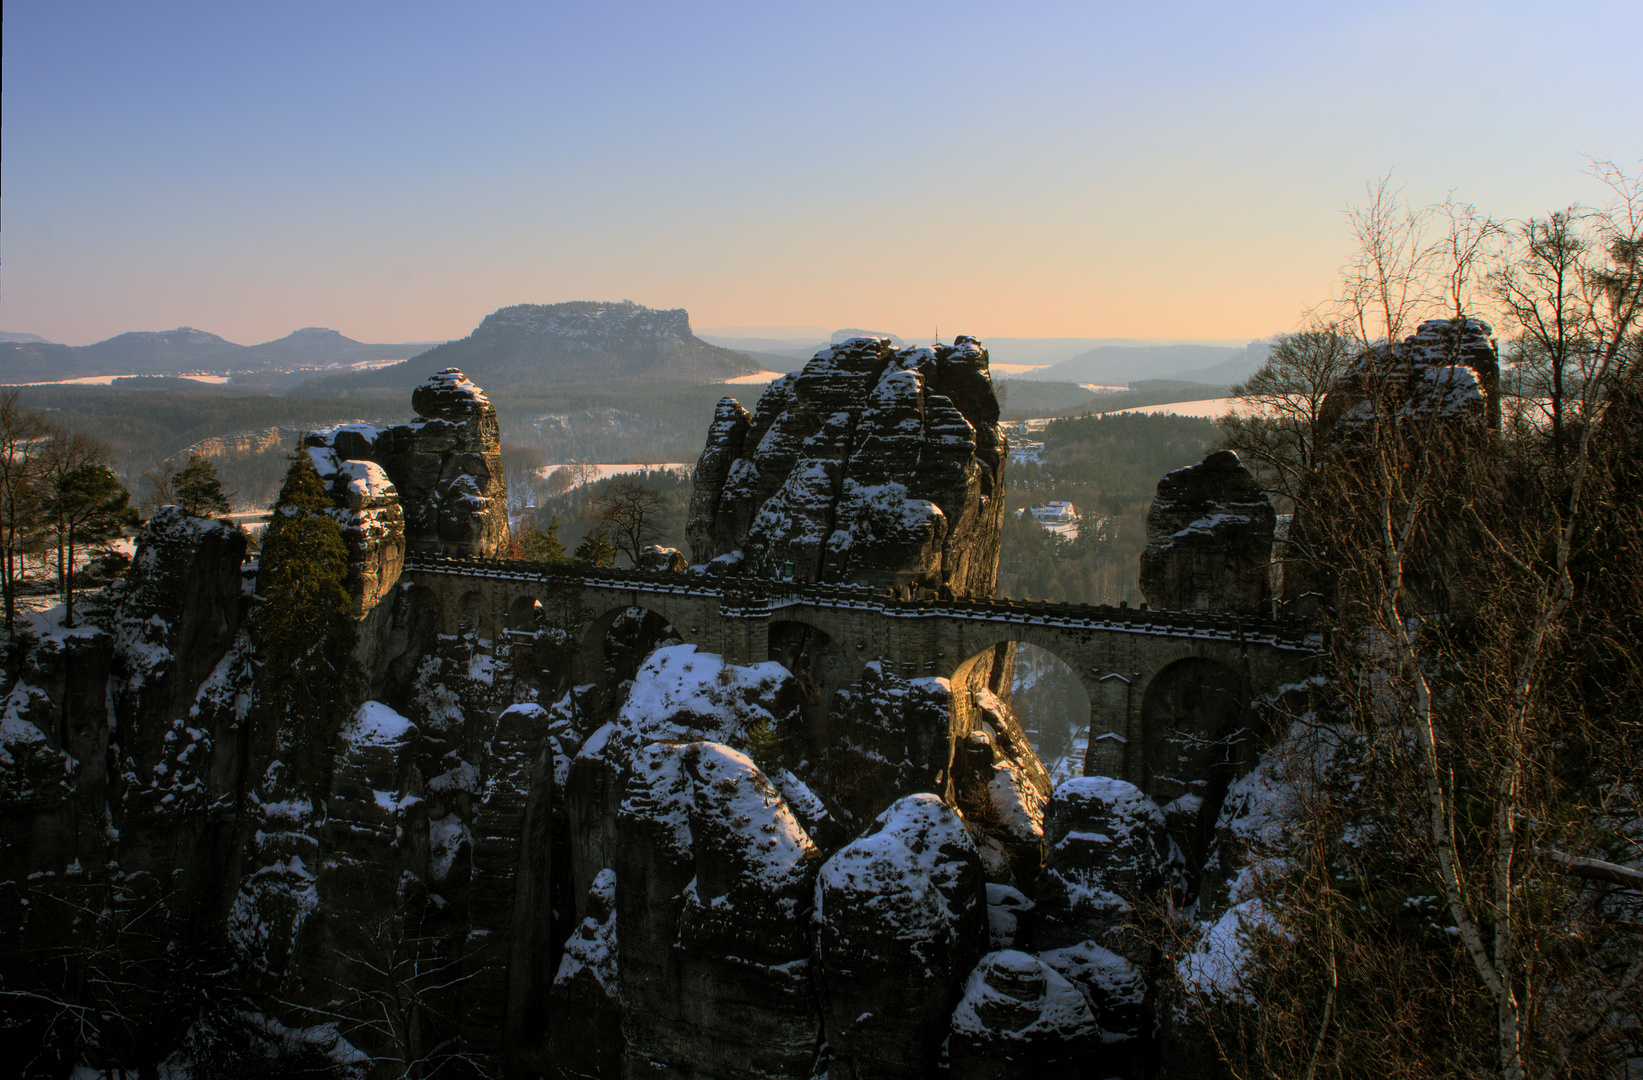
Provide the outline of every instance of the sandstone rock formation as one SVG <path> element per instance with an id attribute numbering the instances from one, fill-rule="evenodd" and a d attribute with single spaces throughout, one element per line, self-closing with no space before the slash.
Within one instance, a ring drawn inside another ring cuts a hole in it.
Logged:
<path id="1" fill-rule="evenodd" d="M 1351 443 L 1358 432 L 1378 417 L 1410 419 L 1438 414 L 1450 427 L 1471 427 L 1499 431 L 1501 424 L 1498 351 L 1490 324 L 1476 319 L 1441 319 L 1424 321 L 1414 333 L 1389 349 L 1371 350 L 1333 387 L 1322 408 L 1319 420 L 1328 440 Z"/>
<path id="2" fill-rule="evenodd" d="M 1140 586 L 1154 608 L 1248 614 L 1269 614 L 1271 597 L 1270 572 L 1276 516 L 1273 505 L 1232 450 L 1220 450 L 1195 465 L 1176 470 L 1160 480 L 1147 519 L 1148 544 L 1140 559 Z"/>
<path id="3" fill-rule="evenodd" d="M 958 1080 L 1058 1080 L 1102 1074 L 1101 1032 L 1086 997 L 1066 978 L 1036 956 L 1012 949 L 988 954 L 968 976 L 963 997 L 951 1016 L 950 1074 Z"/>
<path id="4" fill-rule="evenodd" d="M 813 901 L 816 849 L 780 795 L 749 758 L 717 743 L 653 743 L 641 752 L 621 803 L 615 857 L 620 992 L 627 1071 L 737 1078 L 806 1075 L 819 1047 L 820 1027 L 810 984 L 807 926 Z"/>
<path id="5" fill-rule="evenodd" d="M 610 1078 L 621 1076 L 623 1049 L 619 990 L 615 871 L 608 868 L 596 875 L 585 904 L 586 916 L 566 944 L 563 957 L 552 981 L 548 1024 L 552 1060 L 560 1076 L 568 1078 Z"/>
<path id="6" fill-rule="evenodd" d="M 936 795 L 924 794 L 904 797 L 882 812 L 863 835 L 834 854 L 822 868 L 816 892 L 818 985 L 828 1042 L 833 1054 L 830 1076 L 845 1080 L 930 1076 L 963 979 L 987 947 L 986 907 L 980 859 L 961 819 Z"/>
<path id="7" fill-rule="evenodd" d="M 720 403 L 696 473 L 688 530 L 694 562 L 703 563 L 740 554 L 741 569 L 754 576 L 775 577 L 787 566 L 814 581 L 854 581 L 932 589 L 948 583 L 957 594 L 990 596 L 996 584 L 998 537 L 1002 515 L 1005 450 L 984 347 L 961 336 L 950 346 L 893 350 L 883 338 L 854 338 L 819 351 L 801 372 L 771 382 L 752 415 L 728 398 Z"/>
<path id="8" fill-rule="evenodd" d="M 1083 993 L 1101 1030 L 1102 1061 L 1114 1073 L 1122 1074 L 1127 1071 L 1124 1067 L 1142 1053 L 1153 1037 L 1153 1019 L 1150 987 L 1144 967 L 1089 940 L 1074 945 L 1040 952 L 1040 960 L 1065 978 Z"/>
<path id="9" fill-rule="evenodd" d="M 1161 808 L 1134 785 L 1106 777 L 1070 778 L 1055 789 L 1045 821 L 1048 860 L 1038 882 L 1037 909 L 1039 920 L 1036 941 L 1043 948 L 1060 948 L 1088 940 L 1132 959 L 1145 960 L 1147 949 L 1124 933 L 1138 906 L 1158 896 L 1170 883 L 1177 855 Z"/>
<path id="10" fill-rule="evenodd" d="M 339 507 L 347 511 L 352 563 L 359 568 L 363 613 L 372 609 L 396 579 L 405 552 L 494 556 L 507 533 L 506 494 L 500 459 L 500 436 L 495 410 L 482 390 L 453 367 L 434 374 L 415 389 L 412 401 L 420 421 L 386 428 L 344 425 L 311 433 L 304 440 L 318 472 L 327 481 Z"/>

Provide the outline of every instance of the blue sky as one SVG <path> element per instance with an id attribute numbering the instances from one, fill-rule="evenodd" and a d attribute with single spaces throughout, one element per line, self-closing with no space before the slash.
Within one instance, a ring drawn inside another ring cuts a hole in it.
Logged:
<path id="1" fill-rule="evenodd" d="M 694 326 L 858 326 L 922 335 L 1249 338 L 1291 328 L 1330 291 L 1349 242 L 1341 210 L 1386 172 L 1415 204 L 1458 196 L 1502 217 L 1529 216 L 1603 194 L 1583 172 L 1591 156 L 1643 168 L 1643 6 L 1635 3 L 1286 5 L 1130 4 L 147 4 L 19 0 L 4 6 L 0 327 L 81 345 L 124 330 L 193 325 L 248 344 L 318 324 L 370 342 L 459 337 L 504 303 L 623 298 L 690 310 Z"/>

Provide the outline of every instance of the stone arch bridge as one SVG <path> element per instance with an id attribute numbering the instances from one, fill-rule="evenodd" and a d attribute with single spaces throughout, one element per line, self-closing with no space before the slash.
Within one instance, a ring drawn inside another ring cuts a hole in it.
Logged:
<path id="1" fill-rule="evenodd" d="M 940 677 L 959 687 L 971 669 L 1002 644 L 1030 643 L 1058 657 L 1079 676 L 1091 708 L 1086 774 L 1117 776 L 1156 790 L 1161 764 L 1145 748 L 1148 726 L 1173 725 L 1188 712 L 1244 713 L 1253 699 L 1306 679 L 1320 654 L 1320 640 L 1297 621 L 1107 606 L 969 599 L 942 601 L 899 600 L 862 587 L 822 585 L 662 572 L 581 568 L 517 561 L 410 556 L 401 577 L 429 591 L 437 601 L 443 633 L 472 631 L 489 640 L 534 627 L 544 594 L 575 583 L 585 609 L 594 613 L 582 632 L 578 679 L 587 682 L 604 669 L 604 639 L 615 619 L 630 608 L 645 608 L 668 620 L 683 641 L 745 665 L 782 657 L 782 645 L 797 633 L 829 659 L 821 688 L 827 698 L 875 659 L 902 678 Z M 955 709 L 969 707 L 966 695 L 954 693 Z"/>

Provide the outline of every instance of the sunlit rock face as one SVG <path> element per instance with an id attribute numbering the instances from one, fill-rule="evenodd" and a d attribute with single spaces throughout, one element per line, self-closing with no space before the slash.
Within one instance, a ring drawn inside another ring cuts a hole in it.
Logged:
<path id="1" fill-rule="evenodd" d="M 1220 450 L 1191 466 L 1173 471 L 1160 480 L 1147 519 L 1148 545 L 1140 560 L 1140 585 L 1150 604 L 1162 609 L 1251 614 L 1263 614 L 1271 605 L 1270 568 L 1276 517 L 1273 505 L 1233 450 Z"/>
<path id="2" fill-rule="evenodd" d="M 729 398 L 720 403 L 697 469 L 688 530 L 694 562 L 740 558 L 738 565 L 752 576 L 775 577 L 791 563 L 793 574 L 817 581 L 951 587 L 959 595 L 991 595 L 996 583 L 1006 447 L 984 347 L 962 335 L 949 347 L 893 349 L 885 338 L 853 338 L 820 350 L 803 370 L 772 382 L 751 414 Z"/>
<path id="3" fill-rule="evenodd" d="M 397 581 L 407 552 L 492 556 L 503 547 L 507 531 L 506 492 L 501 465 L 499 429 L 495 410 L 482 390 L 454 367 L 438 372 L 416 388 L 411 401 L 421 420 L 384 429 L 355 423 L 309 433 L 304 444 L 333 498 L 349 544 L 351 583 L 357 617 L 364 618 L 387 595 Z"/>
<path id="4" fill-rule="evenodd" d="M 335 503 L 348 550 L 348 572 L 355 616 L 365 619 L 394 588 L 407 555 L 422 551 L 453 556 L 495 556 L 508 537 L 508 488 L 504 485 L 501 434 L 490 398 L 455 368 L 444 368 L 412 391 L 411 403 L 420 421 L 388 427 L 347 424 L 308 433 L 304 445 Z"/>

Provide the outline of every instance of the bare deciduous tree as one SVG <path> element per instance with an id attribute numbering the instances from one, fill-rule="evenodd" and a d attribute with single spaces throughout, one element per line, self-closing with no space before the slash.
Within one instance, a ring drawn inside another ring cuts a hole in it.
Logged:
<path id="1" fill-rule="evenodd" d="M 602 505 L 595 518 L 607 527 L 610 538 L 615 547 L 626 555 L 634 566 L 638 566 L 641 550 L 655 543 L 661 533 L 658 515 L 661 504 L 661 496 L 636 479 L 618 476 L 610 482 L 605 491 Z"/>

